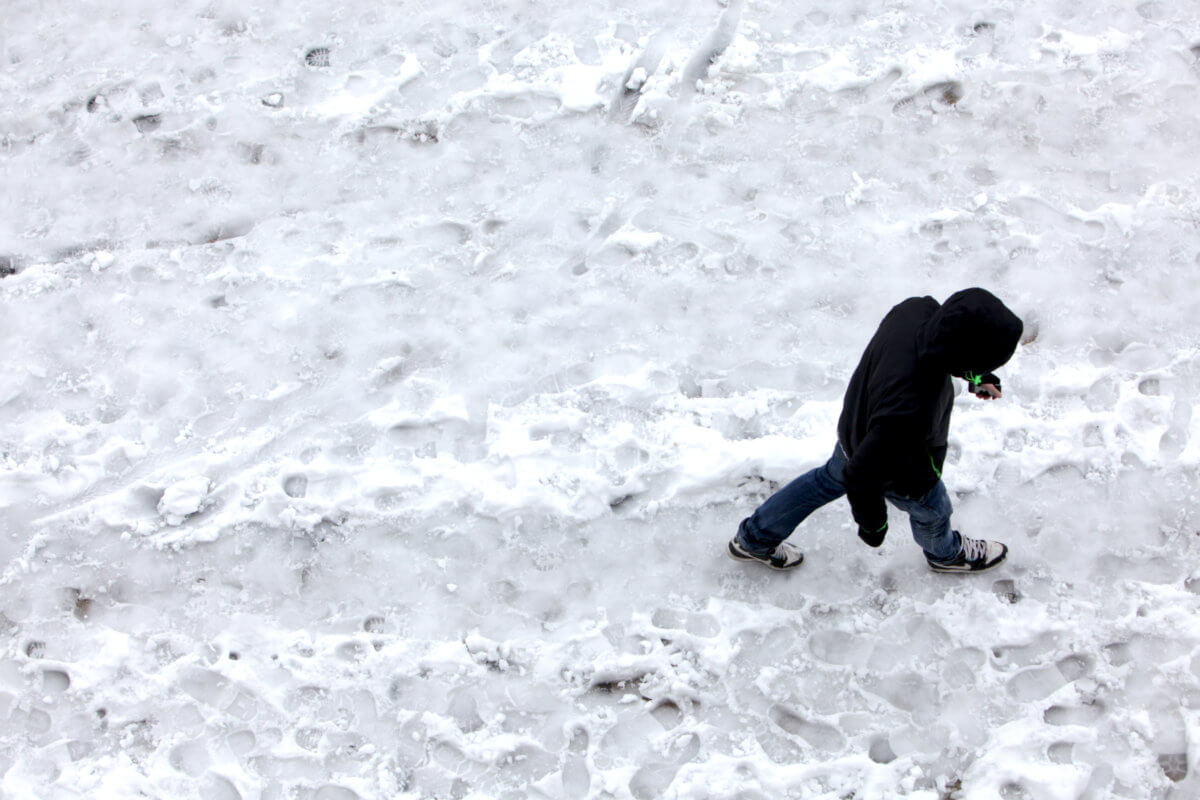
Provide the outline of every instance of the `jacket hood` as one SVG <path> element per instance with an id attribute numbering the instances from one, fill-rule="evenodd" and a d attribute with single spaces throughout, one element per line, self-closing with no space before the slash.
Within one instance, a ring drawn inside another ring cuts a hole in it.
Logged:
<path id="1" fill-rule="evenodd" d="M 955 376 L 961 376 L 967 372 L 986 373 L 996 369 L 1006 363 L 1014 353 L 1023 330 L 1023 322 L 993 294 L 982 288 L 970 288 L 954 293 L 943 303 L 926 324 L 918 340 L 918 355 L 921 360 L 931 363 Z"/>

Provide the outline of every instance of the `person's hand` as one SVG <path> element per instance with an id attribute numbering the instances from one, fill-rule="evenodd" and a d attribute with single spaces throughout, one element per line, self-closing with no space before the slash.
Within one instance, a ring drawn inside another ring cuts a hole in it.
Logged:
<path id="1" fill-rule="evenodd" d="M 998 385 L 990 383 L 980 383 L 971 388 L 976 397 L 987 400 L 992 400 L 1002 398 L 1002 393 Z"/>
<path id="2" fill-rule="evenodd" d="M 998 376 L 990 372 L 981 375 L 973 372 L 966 372 L 963 377 L 967 380 L 969 391 L 981 399 L 990 400 L 998 399 L 1002 396 L 1001 387 L 1001 382 Z"/>

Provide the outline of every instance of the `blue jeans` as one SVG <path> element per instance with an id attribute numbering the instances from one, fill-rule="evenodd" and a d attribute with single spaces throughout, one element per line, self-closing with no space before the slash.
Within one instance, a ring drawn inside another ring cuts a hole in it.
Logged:
<path id="1" fill-rule="evenodd" d="M 779 543 L 788 538 L 798 525 L 817 509 L 845 494 L 843 474 L 847 459 L 839 444 L 826 464 L 801 475 L 770 497 L 749 517 L 742 521 L 737 535 L 741 545 L 751 553 L 770 554 Z M 948 561 L 956 557 L 961 549 L 961 537 L 950 525 L 952 505 L 944 484 L 940 479 L 924 497 L 915 499 L 889 493 L 884 495 L 891 504 L 908 513 L 914 541 L 920 545 L 929 559 L 936 561 Z"/>

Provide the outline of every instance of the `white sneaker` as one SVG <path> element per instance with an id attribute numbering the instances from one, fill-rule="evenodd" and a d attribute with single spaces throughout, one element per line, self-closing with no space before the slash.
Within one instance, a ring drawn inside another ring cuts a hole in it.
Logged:
<path id="1" fill-rule="evenodd" d="M 728 554 L 732 558 L 739 561 L 756 561 L 778 570 L 790 569 L 799 566 L 803 561 L 804 557 L 802 552 L 793 545 L 786 542 L 780 543 L 770 554 L 764 555 L 753 554 L 743 548 L 735 537 L 728 544 Z"/>
<path id="2" fill-rule="evenodd" d="M 947 562 L 938 562 L 927 558 L 928 565 L 934 572 L 955 573 L 978 572 L 988 570 L 1002 563 L 1006 558 L 1008 550 L 1007 546 L 998 542 L 970 538 L 962 535 L 962 550 L 956 558 Z"/>

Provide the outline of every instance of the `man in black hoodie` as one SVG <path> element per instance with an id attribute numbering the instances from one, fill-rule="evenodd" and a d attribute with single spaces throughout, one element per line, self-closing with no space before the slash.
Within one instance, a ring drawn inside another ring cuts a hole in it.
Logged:
<path id="1" fill-rule="evenodd" d="M 940 572 L 974 572 L 992 568 L 1006 559 L 1006 545 L 962 536 L 950 526 L 952 506 L 941 477 L 954 394 L 952 376 L 967 380 L 970 391 L 984 399 L 1001 397 L 1000 380 L 991 372 L 1011 359 L 1023 331 L 1022 321 L 988 290 L 973 288 L 957 292 L 940 305 L 931 297 L 909 298 L 890 310 L 873 336 L 849 382 L 838 427 L 838 443 L 828 462 L 793 481 L 767 500 L 741 524 L 727 551 L 736 560 L 758 561 L 779 570 L 799 566 L 804 555 L 786 540 L 800 523 L 819 507 L 846 494 L 861 538 L 874 548 L 882 544 L 888 528 L 885 499 L 908 514 L 914 538 L 923 549 L 930 568 Z"/>

